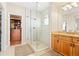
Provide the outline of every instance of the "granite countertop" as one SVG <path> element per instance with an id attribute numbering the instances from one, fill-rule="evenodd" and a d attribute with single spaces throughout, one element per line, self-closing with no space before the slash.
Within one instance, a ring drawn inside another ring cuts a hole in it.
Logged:
<path id="1" fill-rule="evenodd" d="M 61 35 L 74 37 L 79 37 L 79 33 L 77 32 L 54 32 L 51 34 L 56 34 Z"/>

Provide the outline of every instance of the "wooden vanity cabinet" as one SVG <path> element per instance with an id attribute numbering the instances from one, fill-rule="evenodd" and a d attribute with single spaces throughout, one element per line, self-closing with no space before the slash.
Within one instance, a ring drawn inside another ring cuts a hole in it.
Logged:
<path id="1" fill-rule="evenodd" d="M 52 48 L 56 51 L 65 56 L 79 56 L 79 37 L 74 37 L 62 35 L 54 34 L 56 35 L 52 34 L 52 41 L 54 42 L 51 42 L 51 48 Z"/>

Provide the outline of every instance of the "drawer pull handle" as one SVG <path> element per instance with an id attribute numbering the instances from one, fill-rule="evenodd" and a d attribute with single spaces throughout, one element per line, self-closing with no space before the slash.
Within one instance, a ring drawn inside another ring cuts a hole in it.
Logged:
<path id="1" fill-rule="evenodd" d="M 77 41 L 79 41 L 78 39 Z"/>
<path id="2" fill-rule="evenodd" d="M 59 40 L 56 41 L 59 42 Z"/>
<path id="3" fill-rule="evenodd" d="M 74 44 L 70 44 L 71 47 L 74 47 L 76 45 Z"/>

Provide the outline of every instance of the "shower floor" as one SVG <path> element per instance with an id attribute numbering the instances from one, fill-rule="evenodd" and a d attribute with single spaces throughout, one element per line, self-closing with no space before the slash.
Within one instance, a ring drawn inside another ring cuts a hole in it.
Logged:
<path id="1" fill-rule="evenodd" d="M 42 41 L 35 40 L 35 42 L 34 40 L 32 44 L 31 42 L 31 44 L 35 51 L 40 51 L 48 48 L 47 44 Z"/>

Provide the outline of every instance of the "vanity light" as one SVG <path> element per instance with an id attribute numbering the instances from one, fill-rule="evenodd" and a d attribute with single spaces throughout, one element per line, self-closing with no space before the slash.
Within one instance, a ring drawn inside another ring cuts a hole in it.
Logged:
<path id="1" fill-rule="evenodd" d="M 67 5 L 64 7 L 68 7 L 66 8 L 70 9 L 73 7 L 71 5 Z"/>
<path id="2" fill-rule="evenodd" d="M 66 5 L 62 8 L 64 11 L 65 11 L 72 8 L 72 6 L 68 4 Z"/>
<path id="3" fill-rule="evenodd" d="M 62 7 L 62 8 L 65 12 L 67 9 L 67 7 Z"/>
<path id="4" fill-rule="evenodd" d="M 61 8 L 65 11 L 69 9 L 72 9 L 72 7 L 78 7 L 78 4 L 76 2 L 72 2 L 74 3 L 67 4 L 63 7 Z"/>
<path id="5" fill-rule="evenodd" d="M 78 7 L 78 4 L 75 2 L 74 2 L 70 4 L 74 7 Z"/>

